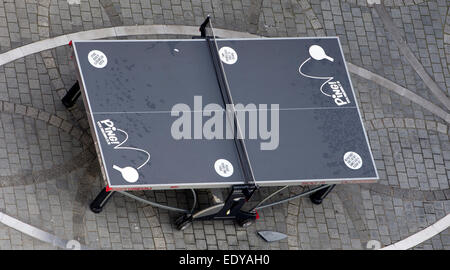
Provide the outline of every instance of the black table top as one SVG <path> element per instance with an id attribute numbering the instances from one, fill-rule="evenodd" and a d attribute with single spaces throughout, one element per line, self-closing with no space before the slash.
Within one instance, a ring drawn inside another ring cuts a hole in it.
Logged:
<path id="1" fill-rule="evenodd" d="M 231 139 L 208 139 L 202 129 L 209 127 L 208 122 L 214 115 L 224 115 L 224 105 L 207 42 L 201 39 L 192 40 L 74 41 L 73 47 L 84 99 L 108 185 L 114 189 L 153 188 L 205 188 L 222 187 L 245 183 L 235 142 Z M 257 115 L 257 121 L 240 122 L 250 162 L 258 185 L 283 185 L 322 181 L 327 182 L 374 180 L 378 178 L 340 46 L 338 38 L 266 38 L 262 39 L 218 39 L 217 43 L 237 114 L 244 113 Z M 191 126 L 183 126 L 185 134 L 193 139 L 178 139 L 179 122 L 190 118 Z M 224 118 L 222 127 L 225 131 L 230 123 Z M 265 115 L 269 123 L 260 124 Z M 249 129 L 255 122 L 258 126 L 254 129 Z"/>

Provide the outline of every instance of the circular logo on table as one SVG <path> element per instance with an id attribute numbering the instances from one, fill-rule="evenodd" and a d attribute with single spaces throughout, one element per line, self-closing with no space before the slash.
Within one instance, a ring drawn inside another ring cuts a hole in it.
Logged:
<path id="1" fill-rule="evenodd" d="M 91 50 L 88 55 L 88 59 L 91 65 L 97 68 L 102 68 L 106 66 L 107 64 L 107 59 L 106 55 L 102 52 L 98 50 Z"/>
<path id="2" fill-rule="evenodd" d="M 214 166 L 216 173 L 223 177 L 228 177 L 232 175 L 234 171 L 233 166 L 228 160 L 224 159 L 219 159 L 215 162 Z"/>
<path id="3" fill-rule="evenodd" d="M 356 170 L 361 168 L 362 166 L 362 160 L 360 156 L 356 153 L 351 151 L 350 152 L 346 152 L 343 157 L 344 162 L 348 168 L 349 167 L 351 169 Z"/>
<path id="4" fill-rule="evenodd" d="M 219 49 L 219 54 L 221 61 L 227 64 L 233 64 L 237 62 L 238 56 L 235 50 L 229 47 L 223 47 Z"/>

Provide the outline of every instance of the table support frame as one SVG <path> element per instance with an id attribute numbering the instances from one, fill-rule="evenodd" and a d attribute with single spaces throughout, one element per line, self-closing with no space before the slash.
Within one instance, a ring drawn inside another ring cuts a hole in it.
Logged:
<path id="1" fill-rule="evenodd" d="M 64 104 L 66 108 L 70 108 L 73 107 L 80 96 L 81 95 L 80 86 L 78 81 L 77 80 L 74 84 L 65 95 L 61 100 L 63 104 Z"/>

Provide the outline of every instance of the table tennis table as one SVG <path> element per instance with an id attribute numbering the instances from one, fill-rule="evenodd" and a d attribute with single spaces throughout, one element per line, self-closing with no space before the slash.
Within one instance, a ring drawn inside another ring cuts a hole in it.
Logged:
<path id="1" fill-rule="evenodd" d="M 378 176 L 338 37 L 288 38 L 216 38 L 209 16 L 200 28 L 201 35 L 192 39 L 152 40 L 71 40 L 78 81 L 62 100 L 70 108 L 81 93 L 86 110 L 103 177 L 106 185 L 89 207 L 95 212 L 99 212 L 113 193 L 118 192 L 144 202 L 160 207 L 162 206 L 126 192 L 135 190 L 188 189 L 205 189 L 232 188 L 226 200 L 220 198 L 212 207 L 195 212 L 166 206 L 161 207 L 185 213 L 177 222 L 178 228 L 183 229 L 194 220 L 207 219 L 235 219 L 242 225 L 247 225 L 256 219 L 256 207 L 250 211 L 242 211 L 242 207 L 258 187 L 273 186 L 311 185 L 318 186 L 289 199 L 310 195 L 313 202 L 320 203 L 337 183 L 375 182 Z M 208 128 L 207 122 L 217 115 L 225 120 Z M 220 129 L 231 131 L 221 137 Z M 271 127 L 273 134 L 266 136 Z"/>

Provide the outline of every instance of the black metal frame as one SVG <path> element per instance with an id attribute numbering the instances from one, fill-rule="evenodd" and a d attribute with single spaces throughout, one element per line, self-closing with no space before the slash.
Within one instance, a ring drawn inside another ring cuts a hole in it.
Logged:
<path id="1" fill-rule="evenodd" d="M 326 188 L 321 189 L 317 191 L 310 195 L 310 198 L 311 202 L 318 205 L 321 204 L 326 197 L 336 185 L 337 184 L 333 184 Z"/>
<path id="2" fill-rule="evenodd" d="M 79 97 L 80 97 L 81 93 L 80 86 L 78 81 L 77 80 L 62 99 L 62 103 L 67 107 L 65 108 L 69 108 L 73 107 Z"/>
<path id="3" fill-rule="evenodd" d="M 253 185 L 233 185 L 230 193 L 224 203 L 216 205 L 219 207 L 214 206 L 200 211 L 195 214 L 185 214 L 178 218 L 175 224 L 179 230 L 183 230 L 194 221 L 199 220 L 235 220 L 241 226 L 247 226 L 253 223 L 257 217 L 257 213 L 253 210 L 248 212 L 242 210 L 242 208 L 246 202 L 250 199 L 252 195 L 257 188 Z M 208 214 L 201 215 L 202 212 L 206 212 Z"/>
<path id="4" fill-rule="evenodd" d="M 105 187 L 106 188 L 103 188 L 92 202 L 91 201 L 90 207 L 91 211 L 95 213 L 100 213 L 107 202 L 112 196 L 115 192 L 111 190 L 109 190 Z"/>
<path id="5" fill-rule="evenodd" d="M 210 15 L 207 15 L 206 19 L 204 21 L 200 26 L 199 30 L 201 34 L 200 38 L 206 38 L 206 26 L 209 24 L 210 20 Z"/>

